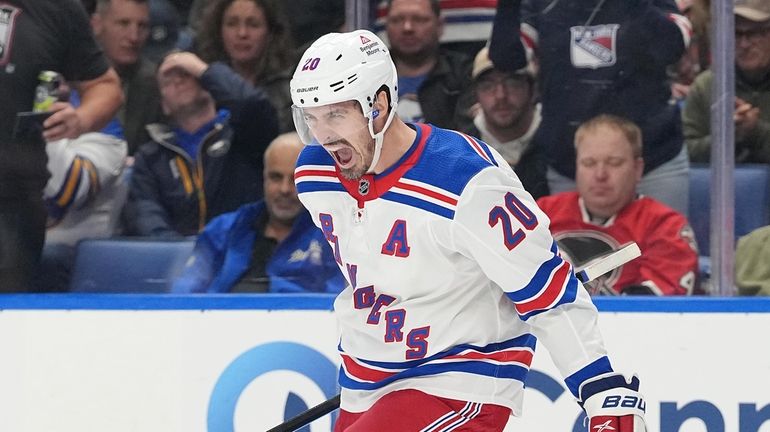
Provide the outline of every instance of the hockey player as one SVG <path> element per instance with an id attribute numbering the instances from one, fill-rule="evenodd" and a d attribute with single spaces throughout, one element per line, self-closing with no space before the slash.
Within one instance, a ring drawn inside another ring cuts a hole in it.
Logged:
<path id="1" fill-rule="evenodd" d="M 295 124 L 306 145 L 298 160 L 295 179 L 300 198 L 331 246 L 349 285 L 334 302 L 341 329 L 341 409 L 334 431 L 501 431 L 511 415 L 520 415 L 524 384 L 538 338 L 547 346 L 568 387 L 590 417 L 591 430 L 644 431 L 644 403 L 635 378 L 629 380 L 613 371 L 598 330 L 596 309 L 567 262 L 563 261 L 548 228 L 548 221 L 503 158 L 486 144 L 466 135 L 425 124 L 406 124 L 395 115 L 397 102 L 397 76 L 387 48 L 371 31 L 323 35 L 306 50 L 291 80 Z"/>

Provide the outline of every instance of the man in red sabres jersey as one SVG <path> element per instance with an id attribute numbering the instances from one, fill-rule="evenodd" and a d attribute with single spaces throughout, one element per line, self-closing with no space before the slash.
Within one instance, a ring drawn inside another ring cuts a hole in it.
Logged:
<path id="1" fill-rule="evenodd" d="M 566 192 L 542 198 L 537 203 L 552 221 L 550 227 L 565 258 L 578 268 L 593 260 L 630 242 L 637 242 L 642 252 L 642 257 L 612 271 L 595 282 L 594 293 L 619 294 L 683 295 L 692 293 L 697 269 L 697 250 L 693 232 L 685 216 L 655 200 L 638 194 L 636 188 L 643 172 L 641 130 L 631 121 L 611 115 L 600 115 L 584 123 L 577 129 L 575 137 L 577 191 Z"/>

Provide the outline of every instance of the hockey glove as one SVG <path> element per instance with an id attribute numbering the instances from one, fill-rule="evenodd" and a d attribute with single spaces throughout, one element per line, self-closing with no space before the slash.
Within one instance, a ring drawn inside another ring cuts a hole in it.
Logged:
<path id="1" fill-rule="evenodd" d="M 623 375 L 615 373 L 608 373 L 591 379 L 581 384 L 579 391 L 581 405 L 585 411 L 589 422 L 588 432 L 646 432 L 646 425 L 644 419 L 646 404 L 641 394 L 638 393 L 639 385 L 639 380 L 635 375 L 628 381 Z"/>

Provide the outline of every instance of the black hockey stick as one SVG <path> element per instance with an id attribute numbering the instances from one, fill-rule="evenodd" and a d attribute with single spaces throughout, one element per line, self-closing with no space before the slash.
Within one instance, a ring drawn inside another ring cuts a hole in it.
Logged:
<path id="1" fill-rule="evenodd" d="M 640 250 L 637 244 L 633 242 L 599 259 L 593 263 L 576 272 L 576 276 L 582 283 L 586 283 L 640 256 Z M 328 414 L 340 407 L 340 396 L 339 394 L 301 413 L 287 421 L 267 431 L 268 432 L 292 432 L 327 414 Z"/>
<path id="2" fill-rule="evenodd" d="M 292 432 L 325 415 L 330 413 L 339 407 L 340 403 L 340 396 L 339 394 L 301 413 L 287 421 L 271 429 L 266 432 Z"/>

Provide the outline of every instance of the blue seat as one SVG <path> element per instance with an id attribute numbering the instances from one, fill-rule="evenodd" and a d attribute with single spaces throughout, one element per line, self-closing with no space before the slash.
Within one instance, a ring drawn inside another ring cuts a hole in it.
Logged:
<path id="1" fill-rule="evenodd" d="M 735 189 L 735 239 L 759 227 L 770 224 L 770 165 L 762 164 L 741 164 L 736 166 L 734 173 Z M 711 169 L 708 164 L 692 164 L 690 170 L 689 219 L 695 234 L 701 256 L 710 256 L 710 221 Z"/>
<path id="2" fill-rule="evenodd" d="M 181 270 L 193 250 L 194 240 L 168 241 L 113 238 L 111 239 L 88 239 L 78 243 L 70 288 L 71 292 L 134 293 L 165 293 L 170 291 L 170 285 Z"/>

